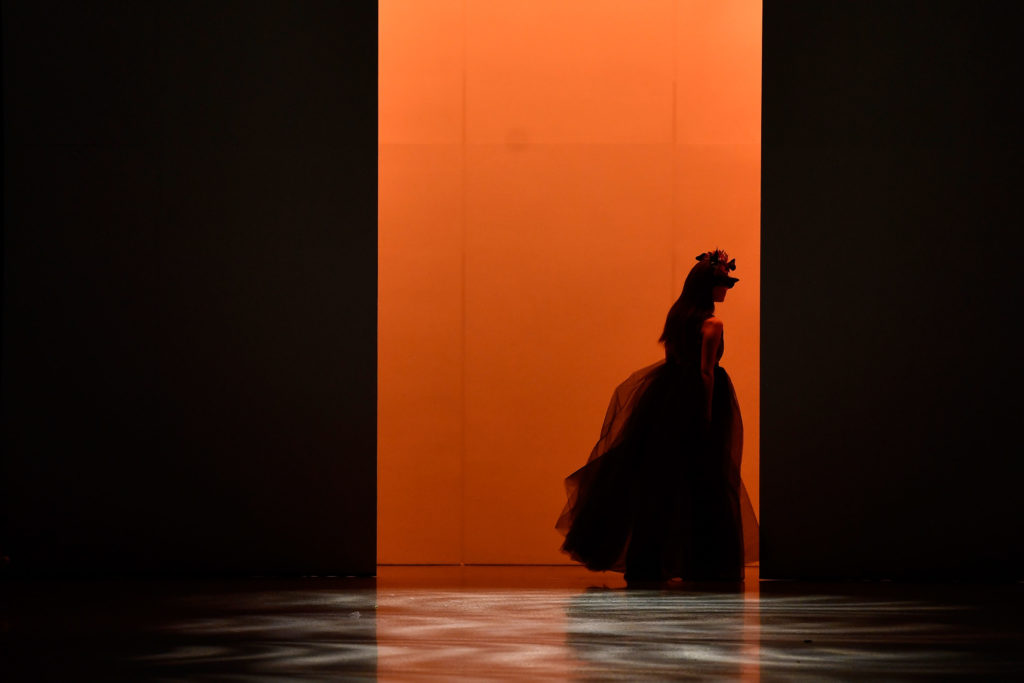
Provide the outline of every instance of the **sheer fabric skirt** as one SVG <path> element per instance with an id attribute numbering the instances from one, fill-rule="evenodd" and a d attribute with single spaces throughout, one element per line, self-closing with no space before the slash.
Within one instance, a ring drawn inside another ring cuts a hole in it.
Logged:
<path id="1" fill-rule="evenodd" d="M 566 537 L 561 549 L 592 570 L 620 570 L 631 580 L 742 580 L 744 564 L 758 560 L 758 528 L 752 505 L 740 475 L 743 441 L 742 422 L 733 383 L 724 368 L 716 365 L 710 424 L 704 417 L 704 385 L 699 373 L 663 360 L 636 371 L 614 390 L 599 437 L 585 465 L 565 479 L 567 502 L 555 526 Z"/>

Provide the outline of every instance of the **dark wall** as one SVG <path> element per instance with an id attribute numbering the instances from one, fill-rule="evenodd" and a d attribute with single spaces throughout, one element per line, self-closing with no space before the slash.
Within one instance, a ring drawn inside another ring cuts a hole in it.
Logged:
<path id="1" fill-rule="evenodd" d="M 1020 577 L 1024 533 L 1019 410 L 1022 381 L 1020 306 L 1022 299 L 1021 107 L 1015 99 L 1022 79 L 1019 21 L 1011 14 L 1014 3 L 966 1 L 839 2 L 764 0 L 763 50 L 761 495 L 762 523 L 762 577 Z"/>
<path id="2" fill-rule="evenodd" d="M 2 549 L 10 572 L 273 572 L 373 574 L 375 569 L 376 243 L 376 3 L 322 0 L 152 2 L 11 0 L 3 3 L 5 146 L 3 349 L 4 444 Z"/>

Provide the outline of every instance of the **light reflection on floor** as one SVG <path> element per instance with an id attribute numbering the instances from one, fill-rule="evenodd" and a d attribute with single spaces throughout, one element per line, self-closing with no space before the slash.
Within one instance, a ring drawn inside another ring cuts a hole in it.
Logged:
<path id="1" fill-rule="evenodd" d="M 49 680 L 94 677 L 133 680 L 444 680 L 453 678 L 533 680 L 582 678 L 587 680 L 714 679 L 722 680 L 1012 678 L 1024 671 L 1023 584 L 757 583 L 755 568 L 744 586 L 673 586 L 666 590 L 626 591 L 618 574 L 592 574 L 576 567 L 494 567 L 438 568 L 382 567 L 377 580 L 303 579 L 213 581 L 45 582 L 6 581 L 0 588 L 3 601 L 0 641 L 4 680 Z"/>

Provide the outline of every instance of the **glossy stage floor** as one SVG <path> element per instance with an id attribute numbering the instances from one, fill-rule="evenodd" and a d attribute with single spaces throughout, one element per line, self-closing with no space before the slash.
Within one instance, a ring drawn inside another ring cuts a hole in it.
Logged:
<path id="1" fill-rule="evenodd" d="M 307 578 L 302 579 L 5 581 L 1 582 L 0 677 L 4 680 L 551 680 L 709 680 L 912 680 L 929 679 L 1004 680 L 1024 677 L 1024 584 L 801 583 L 759 581 L 752 567 L 743 586 L 673 585 L 663 590 L 626 590 L 619 574 L 595 574 L 576 567 L 381 567 L 377 579 Z"/>

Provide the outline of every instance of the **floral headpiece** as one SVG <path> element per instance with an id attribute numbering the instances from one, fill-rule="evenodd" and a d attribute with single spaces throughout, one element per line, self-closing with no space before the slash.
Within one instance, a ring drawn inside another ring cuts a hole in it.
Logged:
<path id="1" fill-rule="evenodd" d="M 703 253 L 696 257 L 696 261 L 702 261 L 710 259 L 710 262 L 714 265 L 721 265 L 730 271 L 736 269 L 735 259 L 729 260 L 726 251 L 717 248 L 716 250 Z"/>
<path id="2" fill-rule="evenodd" d="M 709 261 L 715 267 L 714 283 L 730 288 L 740 279 L 728 275 L 728 272 L 736 269 L 735 259 L 730 260 L 726 252 L 720 249 L 714 249 L 716 250 L 703 253 L 696 257 L 696 261 Z M 724 269 L 724 272 L 720 271 L 717 267 Z"/>

